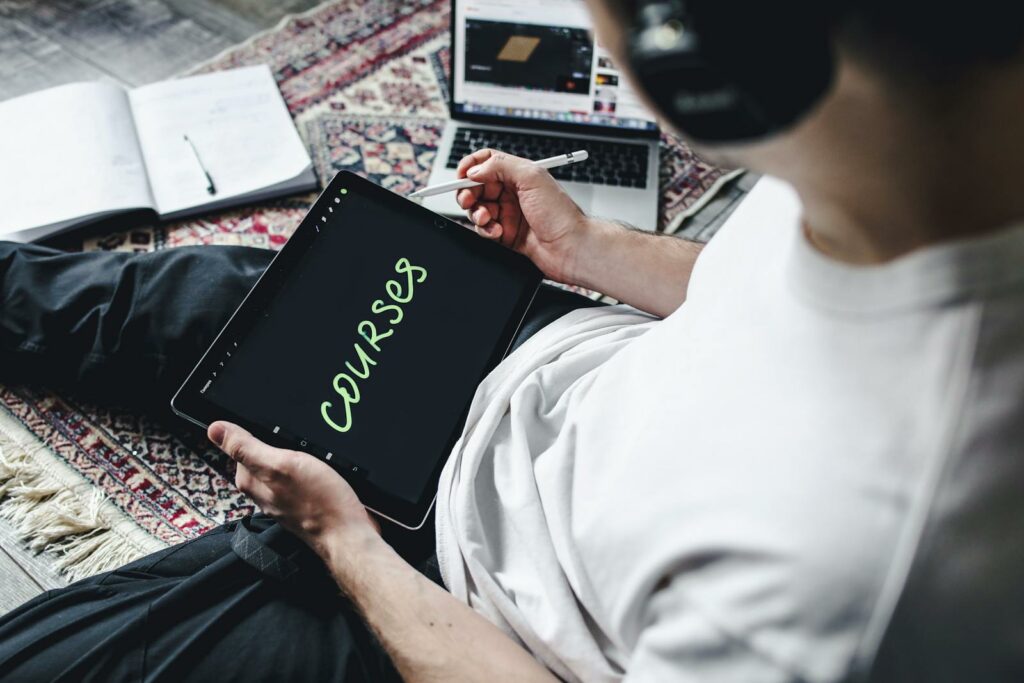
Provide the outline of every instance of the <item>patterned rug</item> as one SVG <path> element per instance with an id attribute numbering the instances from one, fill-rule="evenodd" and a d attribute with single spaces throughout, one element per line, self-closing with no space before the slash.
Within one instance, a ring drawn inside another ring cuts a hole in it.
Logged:
<path id="1" fill-rule="evenodd" d="M 220 523 L 252 511 L 251 502 L 234 488 L 227 460 L 200 440 L 177 436 L 143 416 L 113 411 L 35 387 L 0 387 L 0 516 L 12 521 L 21 537 L 36 551 L 45 551 L 70 579 L 109 569 L 147 552 L 194 537 Z M 351 170 L 397 192 L 407 193 L 426 182 L 446 115 L 449 17 L 447 0 L 339 0 L 283 21 L 278 27 L 220 55 L 198 69 L 197 73 L 260 63 L 269 63 L 300 133 L 308 146 L 322 184 L 342 170 Z M 148 226 L 84 241 L 84 250 L 151 250 L 198 244 L 238 244 L 277 248 L 285 243 L 316 195 L 300 196 L 170 224 Z M 721 178 L 721 172 L 698 159 L 678 140 L 663 137 L 661 227 L 669 226 Z"/>

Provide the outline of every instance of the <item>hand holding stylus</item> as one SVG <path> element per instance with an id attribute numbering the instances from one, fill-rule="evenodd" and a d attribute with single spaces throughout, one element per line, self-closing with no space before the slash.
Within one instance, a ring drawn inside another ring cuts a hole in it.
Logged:
<path id="1" fill-rule="evenodd" d="M 462 189 L 466 189 L 480 184 L 472 180 L 462 179 L 427 187 L 410 194 L 408 198 L 424 198 Z M 541 169 L 551 169 L 585 161 L 589 158 L 588 152 L 584 150 L 570 152 L 541 160 L 528 162 Z"/>
<path id="2" fill-rule="evenodd" d="M 467 213 L 478 233 L 526 256 L 550 279 L 567 283 L 574 283 L 573 265 L 586 250 L 586 243 L 595 232 L 588 218 L 564 191 L 555 179 L 540 165 L 521 158 L 484 148 L 462 159 L 457 169 L 457 175 L 473 180 L 473 186 L 459 190 L 456 200 Z"/>

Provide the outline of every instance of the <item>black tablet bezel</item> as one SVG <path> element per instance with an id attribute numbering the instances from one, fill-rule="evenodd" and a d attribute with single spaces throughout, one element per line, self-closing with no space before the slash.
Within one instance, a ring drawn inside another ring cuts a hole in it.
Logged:
<path id="1" fill-rule="evenodd" d="M 374 201 L 388 204 L 391 209 L 410 214 L 428 230 L 444 230 L 447 237 L 458 242 L 480 258 L 498 262 L 522 277 L 522 292 L 478 382 L 504 357 L 510 347 L 542 280 L 541 272 L 527 259 L 419 205 L 350 172 L 340 172 L 326 187 L 284 247 L 280 250 L 172 399 L 170 405 L 176 414 L 205 428 L 214 421 L 226 420 L 242 426 L 264 442 L 282 448 L 305 451 L 325 461 L 325 450 L 291 435 L 272 432 L 270 428 L 233 413 L 207 400 L 203 394 L 219 364 L 239 340 L 243 339 L 282 284 L 317 238 L 320 218 L 340 190 L 358 193 Z M 423 526 L 433 505 L 441 471 L 453 446 L 461 434 L 471 398 L 467 402 L 447 441 L 434 456 L 437 462 L 422 498 L 415 503 L 410 503 L 375 486 L 360 476 L 359 468 L 335 454 L 329 463 L 346 478 L 367 508 L 384 518 L 406 528 L 417 529 Z"/>

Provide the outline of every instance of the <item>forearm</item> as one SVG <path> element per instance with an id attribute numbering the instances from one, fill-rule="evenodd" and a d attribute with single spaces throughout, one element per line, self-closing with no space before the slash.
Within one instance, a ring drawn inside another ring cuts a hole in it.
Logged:
<path id="1" fill-rule="evenodd" d="M 335 579 L 355 604 L 378 637 L 407 683 L 442 681 L 543 681 L 547 683 L 558 680 L 502 631 L 411 567 L 379 538 L 367 537 L 360 540 L 328 540 L 323 551 Z"/>
<path id="2" fill-rule="evenodd" d="M 606 221 L 592 220 L 588 228 L 587 237 L 580 241 L 580 247 L 573 256 L 572 277 L 573 283 L 602 293 L 654 315 L 664 317 L 675 311 L 685 299 L 691 271 L 704 245 L 672 237 L 644 232 Z"/>

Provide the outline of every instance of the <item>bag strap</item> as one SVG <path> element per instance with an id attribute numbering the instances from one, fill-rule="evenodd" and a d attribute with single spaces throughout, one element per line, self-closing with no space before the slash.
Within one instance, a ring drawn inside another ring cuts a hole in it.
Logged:
<path id="1" fill-rule="evenodd" d="M 238 523 L 232 539 L 232 549 L 241 559 L 265 576 L 280 582 L 286 582 L 299 571 L 298 565 L 268 546 L 260 539 L 260 535 L 248 528 L 248 517 Z"/>

